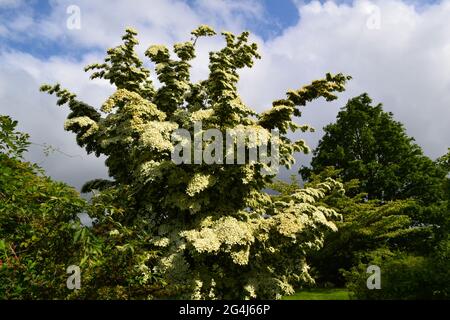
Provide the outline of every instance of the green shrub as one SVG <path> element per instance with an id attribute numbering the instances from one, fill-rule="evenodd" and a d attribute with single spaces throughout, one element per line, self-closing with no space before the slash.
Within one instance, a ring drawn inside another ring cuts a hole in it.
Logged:
<path id="1" fill-rule="evenodd" d="M 352 298 L 361 299 L 366 299 L 411 300 L 448 299 L 450 295 L 450 243 L 448 240 L 440 243 L 432 255 L 426 257 L 413 255 L 404 253 L 394 253 L 387 251 L 382 252 L 381 250 L 372 255 L 373 259 L 367 264 L 361 264 L 349 271 L 343 273 L 347 280 L 347 287 L 352 293 Z M 380 267 L 381 271 L 381 289 L 368 290 L 367 286 L 367 278 L 371 275 L 366 272 L 368 265 L 376 265 Z"/>

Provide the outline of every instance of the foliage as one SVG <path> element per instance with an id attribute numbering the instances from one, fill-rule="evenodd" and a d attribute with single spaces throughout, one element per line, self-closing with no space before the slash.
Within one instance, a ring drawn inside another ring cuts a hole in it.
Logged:
<path id="1" fill-rule="evenodd" d="M 373 106 L 370 97 L 365 93 L 348 101 L 347 105 L 339 112 L 336 123 L 330 124 L 324 128 L 325 134 L 314 151 L 314 156 L 311 163 L 311 169 L 303 168 L 301 172 L 304 178 L 308 178 L 312 173 L 319 173 L 328 166 L 332 166 L 340 170 L 340 176 L 345 182 L 357 178 L 360 182 L 359 187 L 354 189 L 350 195 L 356 195 L 360 193 L 367 193 L 370 199 L 392 200 L 397 199 L 416 198 L 427 204 L 442 200 L 442 181 L 447 173 L 423 154 L 419 146 L 414 143 L 412 138 L 408 137 L 402 124 L 394 120 L 392 113 L 383 112 L 381 104 Z"/>
<path id="2" fill-rule="evenodd" d="M 17 121 L 12 120 L 9 116 L 4 115 L 0 115 L 0 153 L 10 157 L 19 158 L 21 157 L 23 153 L 27 148 L 29 144 L 28 138 L 29 138 L 28 134 L 22 133 L 14 130 L 17 125 Z"/>
<path id="3" fill-rule="evenodd" d="M 444 198 L 447 202 L 450 202 L 450 152 L 450 148 L 449 148 L 447 153 L 436 160 L 436 164 L 443 170 L 446 172 L 446 178 L 443 182 Z"/>
<path id="4" fill-rule="evenodd" d="M 372 252 L 380 249 L 387 250 L 411 249 L 414 243 L 422 244 L 422 239 L 431 235 L 430 227 L 413 226 L 413 220 L 408 216 L 417 204 L 411 200 L 400 200 L 385 202 L 374 199 L 369 201 L 364 193 L 354 197 L 350 197 L 346 194 L 358 187 L 358 181 L 354 180 L 344 184 L 345 194 L 338 192 L 331 193 L 321 200 L 323 204 L 337 211 L 342 216 L 342 220 L 336 223 L 338 232 L 327 232 L 324 247 L 320 250 L 311 254 L 309 258 L 317 283 L 321 286 L 328 284 L 335 286 L 345 286 L 345 280 L 342 274 L 342 270 L 348 270 L 368 259 Z M 281 193 L 275 197 L 284 197 L 301 188 L 294 178 L 289 185 L 279 180 L 272 188 Z M 312 175 L 310 182 L 304 185 L 313 187 L 328 177 L 338 175 L 340 171 L 329 168 L 319 175 Z"/>
<path id="5" fill-rule="evenodd" d="M 29 163 L 20 161 L 17 157 L 24 151 L 28 143 L 27 135 L 15 132 L 16 122 L 7 117 L 1 116 L 3 134 L 0 138 L 0 145 L 8 147 L 3 149 L 7 153 L 0 153 L 0 299 L 15 299 L 62 298 L 67 294 L 66 281 L 66 267 L 78 260 L 76 253 L 77 248 L 72 242 L 74 230 L 79 227 L 77 215 L 85 209 L 85 203 L 75 190 L 62 183 L 55 182 L 44 176 L 39 168 Z"/>
<path id="6" fill-rule="evenodd" d="M 174 292 L 168 292 L 164 287 L 165 282 L 154 269 L 160 254 L 159 250 L 149 244 L 150 238 L 145 231 L 145 226 L 138 225 L 130 226 L 126 224 L 125 208 L 131 209 L 133 205 L 124 195 L 128 191 L 122 188 L 104 190 L 102 193 L 95 194 L 87 210 L 94 223 L 93 228 L 85 228 L 79 231 L 74 237 L 82 249 L 80 253 L 81 260 L 80 265 L 82 272 L 82 282 L 81 289 L 73 292 L 66 298 L 73 299 L 148 299 L 166 297 Z"/>
<path id="7" fill-rule="evenodd" d="M 302 176 L 313 183 L 318 175 L 330 176 L 330 168 L 335 168 L 334 177 L 342 180 L 346 190 L 347 197 L 327 197 L 324 201 L 343 215 L 344 222 L 338 225 L 339 233 L 327 235 L 325 247 L 311 258 L 311 263 L 318 272 L 319 281 L 323 284 L 330 282 L 336 285 L 343 285 L 346 281 L 342 273 L 346 274 L 351 289 L 356 291 L 356 297 L 363 298 L 371 296 L 382 298 L 396 297 L 402 298 L 435 297 L 434 293 L 425 291 L 421 286 L 428 284 L 430 288 L 440 288 L 435 279 L 440 273 L 434 269 L 425 273 L 422 269 L 428 266 L 439 253 L 436 248 L 446 241 L 450 230 L 450 187 L 448 159 L 449 154 L 443 156 L 434 162 L 425 156 L 419 146 L 414 143 L 412 138 L 408 137 L 402 124 L 394 120 L 392 114 L 383 111 L 381 105 L 373 106 L 372 101 L 366 93 L 350 100 L 339 113 L 336 122 L 325 127 L 325 134 L 314 153 L 310 168 L 301 168 Z M 373 263 L 383 262 L 382 270 L 385 274 L 385 281 L 387 288 L 378 292 L 367 291 L 365 268 L 381 252 L 383 257 Z M 403 274 L 397 269 L 404 266 L 407 271 Z M 395 285 L 400 286 L 395 294 Z"/>
<path id="8" fill-rule="evenodd" d="M 442 156 L 436 161 L 438 165 L 439 165 L 445 170 L 448 172 L 450 172 L 450 148 L 448 148 L 448 152 L 444 155 Z"/>
<path id="9" fill-rule="evenodd" d="M 450 299 L 450 241 L 446 240 L 441 242 L 431 255 L 427 256 L 419 256 L 408 254 L 401 252 L 391 253 L 387 256 L 385 252 L 376 252 L 372 253 L 372 258 L 369 264 L 379 265 L 381 272 L 381 290 L 369 290 L 366 284 L 366 280 L 368 276 L 366 272 L 367 264 L 361 264 L 355 267 L 351 270 L 345 273 L 348 283 L 348 287 L 353 293 L 353 298 L 362 299 L 416 300 L 433 299 Z"/>
<path id="10" fill-rule="evenodd" d="M 94 198 L 89 206 L 74 189 L 45 177 L 39 167 L 1 153 L 0 158 L 0 299 L 67 299 L 150 298 L 162 290 L 162 283 L 156 274 L 142 268 L 143 264 L 157 257 L 158 251 L 139 251 L 134 249 L 135 240 L 131 230 L 127 230 L 118 223 L 110 223 L 111 219 L 103 213 L 118 214 L 124 213 L 120 206 L 128 204 L 113 202 L 117 197 L 110 192 L 106 192 Z M 85 210 L 93 217 L 103 218 L 102 227 L 125 233 L 123 237 L 115 236 L 113 231 L 106 237 L 98 230 L 81 225 L 78 215 Z M 67 275 L 66 270 L 69 265 L 77 265 L 81 267 L 82 284 L 81 290 L 70 291 L 66 286 Z M 27 140 L 10 140 L 12 150 L 20 150 L 15 144 L 27 145 Z M 13 124 L 10 132 L 14 132 L 16 123 L 8 119 L 8 123 Z M 16 132 L 14 134 L 26 139 L 26 135 Z M 144 279 L 148 284 L 143 284 Z"/>
<path id="11" fill-rule="evenodd" d="M 155 65 L 160 88 L 154 87 L 149 77 L 150 72 L 135 53 L 136 31 L 127 29 L 120 46 L 108 50 L 104 63 L 90 65 L 85 69 L 94 71 L 91 77 L 106 79 L 118 89 L 98 110 L 78 100 L 75 95 L 57 85 L 44 85 L 41 89 L 58 97 L 58 105 L 68 104 L 71 111 L 65 124 L 65 129 L 75 133 L 78 144 L 94 154 L 106 156 L 111 181 L 88 183 L 83 190 L 100 189 L 100 208 L 111 203 L 122 203 L 118 212 L 96 211 L 92 233 L 119 250 L 132 250 L 142 256 L 140 284 L 149 284 L 152 275 L 162 276 L 168 296 L 193 298 L 276 298 L 293 293 L 292 286 L 312 281 L 305 258 L 308 253 L 322 247 L 324 230 L 335 229 L 336 211 L 316 204 L 326 193 L 341 186 L 331 178 L 313 188 L 299 190 L 287 200 L 274 201 L 264 191 L 276 174 L 264 175 L 261 170 L 267 167 L 260 159 L 253 163 L 227 165 L 220 163 L 209 165 L 176 164 L 170 160 L 175 143 L 170 139 L 174 130 L 182 128 L 193 134 L 195 122 L 202 121 L 203 129 L 218 129 L 223 135 L 227 129 L 249 130 L 267 138 L 269 144 L 279 144 L 279 164 L 289 167 L 294 161 L 294 152 L 309 151 L 303 140 L 293 142 L 287 137 L 288 131 L 310 130 L 309 126 L 295 124 L 291 117 L 300 115 L 300 107 L 315 99 L 322 97 L 329 101 L 336 99 L 336 93 L 344 90 L 344 84 L 350 77 L 327 74 L 325 79 L 315 81 L 301 89 L 288 91 L 286 98 L 275 101 L 269 111 L 259 114 L 244 104 L 237 92 L 240 68 L 250 67 L 259 56 L 256 44 L 248 42 L 249 32 L 238 35 L 223 31 L 225 45 L 221 50 L 210 53 L 209 78 L 195 83 L 190 82 L 190 63 L 195 57 L 195 44 L 202 37 L 215 35 L 214 31 L 205 25 L 192 32 L 192 40 L 173 45 L 174 59 L 168 48 L 162 45 L 152 45 L 145 53 Z M 102 275 L 89 271 L 93 284 Z M 123 282 L 129 275 L 114 271 Z M 154 250 L 159 252 L 156 266 L 152 260 Z M 274 135 L 271 129 L 279 130 L 280 136 Z M 246 152 L 250 148 L 249 141 L 245 141 Z M 110 241 L 114 237 L 121 240 Z"/>

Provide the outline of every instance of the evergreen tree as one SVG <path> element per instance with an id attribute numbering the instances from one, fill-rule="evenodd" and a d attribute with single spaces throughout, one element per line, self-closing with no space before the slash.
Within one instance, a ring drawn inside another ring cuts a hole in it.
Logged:
<path id="1" fill-rule="evenodd" d="M 367 264 L 371 259 L 374 252 L 382 252 L 386 255 L 390 255 L 400 250 L 408 250 L 415 245 L 419 245 L 425 237 L 429 237 L 431 232 L 430 227 L 420 226 L 414 226 L 413 221 L 409 215 L 411 211 L 415 209 L 416 203 L 412 200 L 381 201 L 376 199 L 368 201 L 366 193 L 351 197 L 346 194 L 352 192 L 360 183 L 355 179 L 344 184 L 345 193 L 336 191 L 329 194 L 320 201 L 323 205 L 334 209 L 341 215 L 342 219 L 336 223 L 338 232 L 326 232 L 325 245 L 319 251 L 312 253 L 308 259 L 313 270 L 313 274 L 319 286 L 333 285 L 342 287 L 346 285 L 343 272 L 361 264 Z M 297 181 L 293 179 L 290 184 L 279 180 L 271 187 L 280 193 L 272 197 L 276 199 L 284 199 L 301 188 Z M 319 175 L 313 174 L 305 187 L 313 187 L 328 177 L 335 177 L 339 175 L 339 170 L 329 168 Z"/>
<path id="2" fill-rule="evenodd" d="M 303 167 L 300 171 L 303 177 L 310 183 L 315 183 L 318 176 L 332 176 L 343 182 L 346 190 L 346 196 L 335 197 L 329 196 L 322 200 L 343 215 L 343 222 L 338 224 L 339 232 L 328 234 L 326 238 L 327 246 L 315 254 L 311 256 L 311 263 L 318 272 L 319 281 L 343 285 L 345 281 L 342 271 L 352 283 L 349 285 L 355 290 L 366 292 L 362 282 L 355 283 L 367 277 L 365 270 L 370 263 L 376 264 L 387 259 L 385 271 L 392 266 L 400 265 L 407 261 L 430 260 L 430 255 L 439 256 L 437 247 L 445 247 L 449 232 L 449 206 L 450 194 L 448 154 L 434 162 L 424 155 L 418 145 L 414 143 L 412 138 L 408 137 L 402 124 L 394 120 L 392 114 L 383 111 L 381 105 L 372 106 L 372 101 L 366 93 L 350 100 L 338 114 L 336 122 L 325 127 L 325 134 L 314 153 L 310 168 Z M 412 275 L 404 284 L 405 288 L 422 280 Z M 406 260 L 394 261 L 397 254 Z M 396 291 L 394 280 L 392 280 L 392 290 Z M 401 297 L 390 291 L 386 296 L 392 295 Z M 392 279 L 398 276 L 391 270 Z M 446 263 L 442 263 L 439 268 L 445 268 Z M 431 287 L 438 288 L 434 283 Z"/>
<path id="3" fill-rule="evenodd" d="M 394 120 L 392 113 L 383 112 L 381 104 L 374 106 L 368 94 L 363 94 L 348 101 L 347 105 L 339 112 L 336 122 L 328 125 L 324 128 L 325 134 L 314 151 L 310 168 L 301 168 L 302 177 L 306 179 L 313 173 L 319 173 L 329 166 L 340 170 L 340 176 L 345 182 L 357 178 L 360 182 L 360 187 L 353 190 L 351 194 L 367 193 L 369 198 L 387 200 L 414 198 L 419 199 L 428 204 L 442 199 L 442 182 L 445 177 L 445 172 L 431 160 L 423 154 L 421 148 L 413 142 L 413 138 L 408 137 L 402 124 Z"/>

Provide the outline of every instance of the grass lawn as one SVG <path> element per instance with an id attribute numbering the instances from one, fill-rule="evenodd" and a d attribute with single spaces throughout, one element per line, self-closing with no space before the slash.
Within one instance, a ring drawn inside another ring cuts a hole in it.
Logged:
<path id="1" fill-rule="evenodd" d="M 348 290 L 344 289 L 324 289 L 318 288 L 316 289 L 306 289 L 302 290 L 291 296 L 283 297 L 283 300 L 349 300 L 349 294 Z"/>

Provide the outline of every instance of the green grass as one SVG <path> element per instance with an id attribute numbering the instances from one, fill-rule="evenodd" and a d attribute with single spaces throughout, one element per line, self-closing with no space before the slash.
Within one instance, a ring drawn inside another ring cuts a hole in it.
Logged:
<path id="1" fill-rule="evenodd" d="M 291 296 L 283 297 L 283 300 L 349 300 L 349 294 L 348 290 L 344 289 L 321 289 L 305 289 L 298 292 Z"/>

